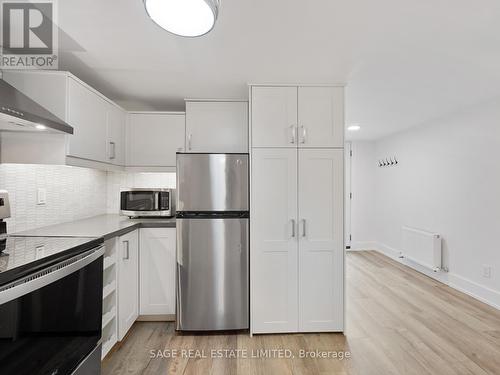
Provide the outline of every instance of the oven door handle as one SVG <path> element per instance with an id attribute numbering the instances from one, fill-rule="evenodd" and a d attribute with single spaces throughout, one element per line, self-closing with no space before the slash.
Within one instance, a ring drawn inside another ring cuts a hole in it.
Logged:
<path id="1" fill-rule="evenodd" d="M 99 258 L 104 255 L 104 246 L 100 246 L 84 253 L 54 265 L 15 281 L 0 288 L 0 305 L 9 302 L 32 292 L 61 279 L 85 267 Z"/>

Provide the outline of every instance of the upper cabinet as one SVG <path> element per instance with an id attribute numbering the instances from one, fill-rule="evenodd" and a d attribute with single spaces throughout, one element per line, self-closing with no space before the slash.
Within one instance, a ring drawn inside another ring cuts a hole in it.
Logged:
<path id="1" fill-rule="evenodd" d="M 296 147 L 297 143 L 297 87 L 251 87 L 251 96 L 252 147 Z"/>
<path id="2" fill-rule="evenodd" d="M 251 86 L 251 95 L 252 147 L 331 148 L 342 148 L 344 141 L 344 106 L 343 87 L 331 86 Z"/>
<path id="3" fill-rule="evenodd" d="M 70 156 L 102 162 L 107 162 L 106 148 L 107 138 L 108 103 L 103 99 L 90 90 L 73 79 L 69 77 L 68 84 L 68 104 L 67 117 L 66 121 L 74 128 L 74 136 L 68 137 L 69 141 L 68 154 Z"/>
<path id="4" fill-rule="evenodd" d="M 185 114 L 182 112 L 131 112 L 129 116 L 127 131 L 127 167 L 154 171 L 156 170 L 175 171 L 176 161 L 176 152 L 183 152 L 185 148 L 184 144 L 185 132 Z"/>
<path id="5" fill-rule="evenodd" d="M 186 152 L 238 153 L 248 153 L 248 103 L 245 101 L 194 101 L 186 100 Z"/>
<path id="6" fill-rule="evenodd" d="M 69 124 L 74 128 L 74 134 L 70 136 L 57 135 L 58 139 L 65 143 L 65 155 L 54 154 L 52 160 L 36 153 L 36 149 L 43 150 L 43 146 L 28 151 L 32 158 L 32 162 L 60 163 L 62 158 L 66 164 L 84 166 L 97 166 L 105 168 L 109 166 L 123 166 L 125 151 L 124 135 L 126 120 L 126 112 L 106 97 L 68 72 L 58 71 L 3 71 L 3 79 Z M 33 135 L 16 136 L 11 139 L 19 149 L 26 149 L 27 139 Z M 1 161 L 20 162 L 14 155 L 3 155 Z M 38 137 L 40 144 L 45 139 L 54 141 L 55 136 L 44 138 Z"/>

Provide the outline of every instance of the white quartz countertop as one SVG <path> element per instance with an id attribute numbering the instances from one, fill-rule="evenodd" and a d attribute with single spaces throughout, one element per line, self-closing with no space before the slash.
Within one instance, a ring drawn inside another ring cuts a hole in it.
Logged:
<path id="1" fill-rule="evenodd" d="M 175 227 L 176 223 L 175 218 L 150 218 L 133 219 L 115 214 L 105 214 L 70 222 L 43 227 L 26 231 L 10 234 L 16 236 L 61 237 L 88 237 L 97 238 L 102 237 L 106 239 L 122 235 L 138 228 L 145 227 L 151 228 L 160 227 Z"/>

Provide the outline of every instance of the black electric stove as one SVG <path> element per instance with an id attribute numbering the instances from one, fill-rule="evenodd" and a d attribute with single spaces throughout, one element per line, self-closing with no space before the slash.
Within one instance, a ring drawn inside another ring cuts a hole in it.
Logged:
<path id="1" fill-rule="evenodd" d="M 94 248 L 102 244 L 103 238 L 73 237 L 22 237 L 10 236 L 7 237 L 4 250 L 0 254 L 0 286 L 54 264 Z"/>

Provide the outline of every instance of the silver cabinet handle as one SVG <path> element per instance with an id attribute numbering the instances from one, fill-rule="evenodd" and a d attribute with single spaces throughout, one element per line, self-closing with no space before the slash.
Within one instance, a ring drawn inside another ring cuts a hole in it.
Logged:
<path id="1" fill-rule="evenodd" d="M 303 144 L 307 143 L 306 142 L 307 135 L 307 131 L 305 127 L 303 126 L 299 127 L 302 129 L 302 137 L 300 142 Z"/>
<path id="2" fill-rule="evenodd" d="M 109 159 L 113 160 L 114 159 L 116 158 L 116 143 L 112 141 L 110 142 L 109 143 L 110 147 L 109 150 Z"/>
<path id="3" fill-rule="evenodd" d="M 189 134 L 188 139 L 188 150 L 192 150 L 192 134 Z"/>
<path id="4" fill-rule="evenodd" d="M 123 256 L 123 260 L 128 260 L 130 259 L 129 244 L 129 240 L 124 240 L 126 241 L 123 241 L 124 246 L 125 244 L 125 250 L 126 256 Z"/>
<path id="5" fill-rule="evenodd" d="M 291 237 L 294 238 L 296 237 L 296 232 L 295 227 L 296 229 L 296 224 L 295 219 L 291 219 L 292 231 Z"/>
<path id="6" fill-rule="evenodd" d="M 297 129 L 296 125 L 292 125 L 290 126 L 291 132 L 291 138 L 290 142 L 291 144 L 295 144 L 296 142 L 296 138 L 297 136 L 296 131 L 297 133 Z"/>
<path id="7" fill-rule="evenodd" d="M 301 220 L 302 224 L 302 237 L 304 237 L 305 239 L 306 235 L 306 219 L 303 219 Z"/>

